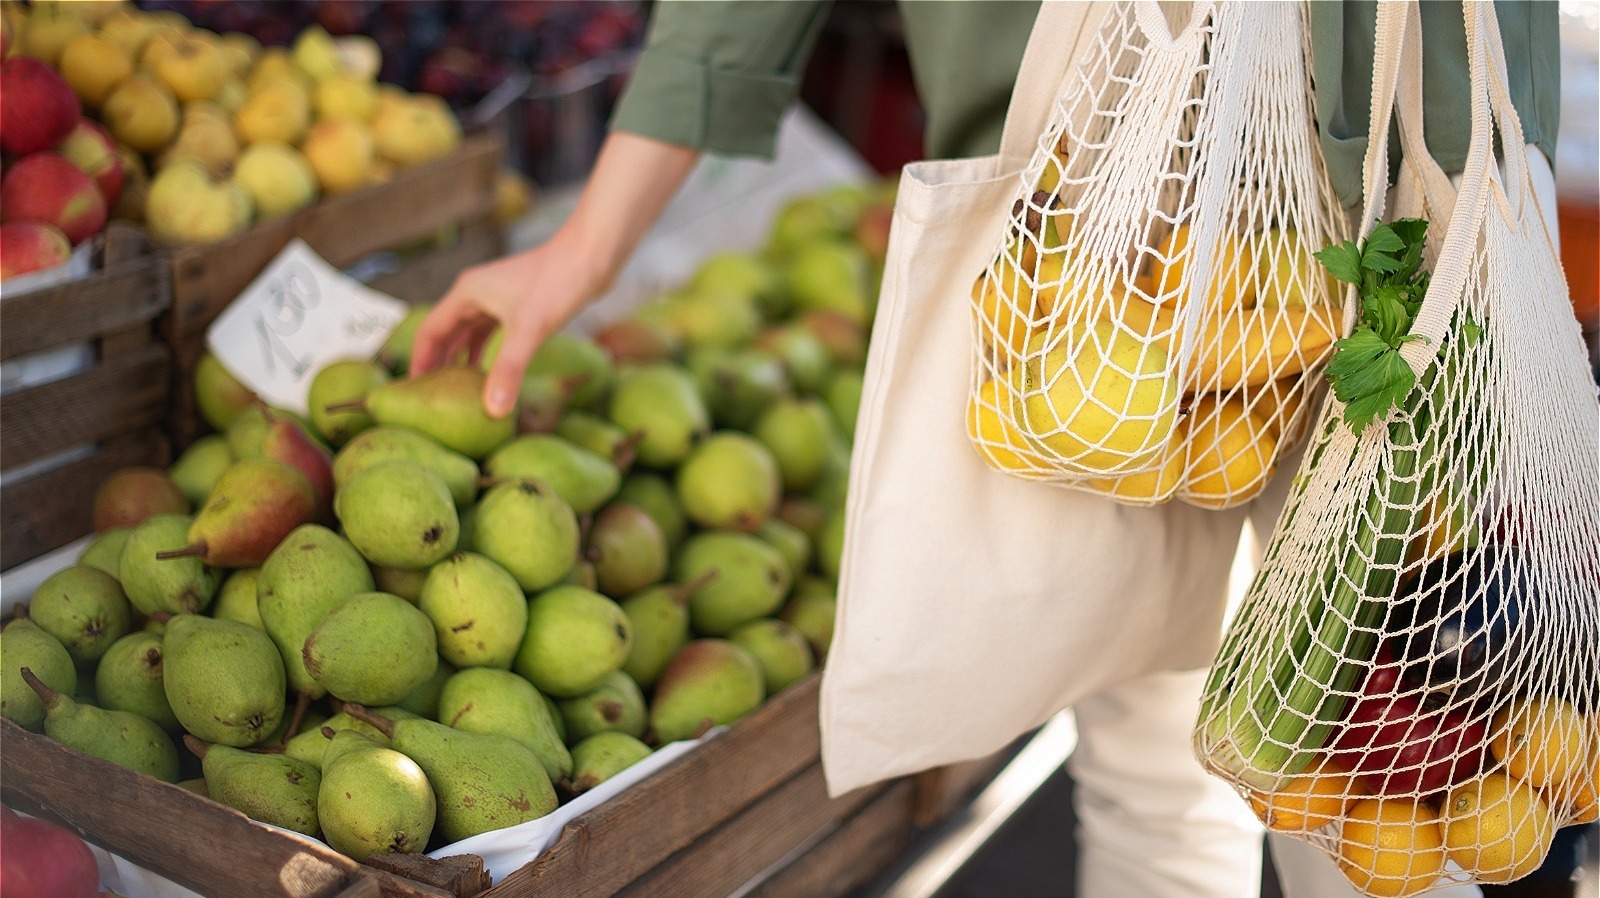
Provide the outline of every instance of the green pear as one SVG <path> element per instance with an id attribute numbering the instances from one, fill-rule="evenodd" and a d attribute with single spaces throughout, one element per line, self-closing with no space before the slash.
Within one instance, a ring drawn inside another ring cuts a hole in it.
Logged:
<path id="1" fill-rule="evenodd" d="M 256 585 L 260 621 L 282 656 L 290 690 L 310 698 L 319 698 L 326 692 L 305 667 L 303 649 L 309 635 L 327 614 L 354 595 L 373 591 L 374 582 L 365 560 L 348 541 L 321 525 L 307 524 L 290 533 L 265 561 Z"/>
<path id="2" fill-rule="evenodd" d="M 729 640 L 745 648 L 758 662 L 763 672 L 766 694 L 771 697 L 815 670 L 814 654 L 806 638 L 789 623 L 774 619 L 761 619 L 736 627 L 728 636 Z"/>
<path id="3" fill-rule="evenodd" d="M 30 619 L 61 642 L 78 664 L 91 664 L 97 661 L 113 643 L 132 629 L 133 610 L 120 584 L 115 577 L 95 567 L 78 565 L 57 572 L 45 580 L 34 593 L 29 606 Z"/>
<path id="4" fill-rule="evenodd" d="M 434 629 L 428 617 L 405 600 L 387 593 L 367 592 L 350 597 L 327 613 L 307 636 L 302 651 L 305 668 L 321 687 L 342 700 L 374 705 L 389 705 L 404 698 L 433 676 L 438 660 Z"/>
<path id="5" fill-rule="evenodd" d="M 353 477 L 335 496 L 335 510 L 346 537 L 369 562 L 389 567 L 418 569 L 430 566 L 455 551 L 460 525 L 450 493 L 441 479 L 426 467 L 406 461 L 389 461 L 371 466 Z"/>
<path id="6" fill-rule="evenodd" d="M 190 445 L 168 469 L 168 475 L 186 497 L 193 507 L 201 507 L 225 470 L 232 465 L 234 458 L 225 437 L 220 434 L 210 434 L 200 438 Z"/>
<path id="7" fill-rule="evenodd" d="M 640 508 L 650 515 L 661 531 L 669 550 L 676 550 L 687 534 L 688 521 L 677 499 L 675 487 L 662 476 L 651 472 L 637 471 L 626 476 L 618 492 L 616 499 Z"/>
<path id="8" fill-rule="evenodd" d="M 40 698 L 21 676 L 21 668 L 30 668 L 42 682 L 59 692 L 66 694 L 76 693 L 78 686 L 77 670 L 67 649 L 54 637 L 21 614 L 0 632 L 0 715 L 29 730 L 38 731 L 43 724 L 45 713 Z"/>
<path id="9" fill-rule="evenodd" d="M 589 590 L 598 590 L 598 578 L 594 564 L 585 560 L 577 563 L 562 582 L 562 585 L 573 585 Z"/>
<path id="10" fill-rule="evenodd" d="M 843 314 L 855 322 L 865 324 L 871 318 L 871 304 L 867 285 L 870 262 L 861 248 L 845 241 L 816 241 L 798 247 L 784 270 L 785 281 L 799 311 L 829 310 Z"/>
<path id="11" fill-rule="evenodd" d="M 422 569 L 411 569 L 391 568 L 378 565 L 370 565 L 375 589 L 399 596 L 414 604 L 418 603 L 430 568 Z M 457 544 L 457 552 L 469 549 L 466 541 L 468 517 L 463 509 L 461 513 L 461 529 Z"/>
<path id="12" fill-rule="evenodd" d="M 581 411 L 569 411 L 561 419 L 555 431 L 556 435 L 607 460 L 619 471 L 624 471 L 631 465 L 634 455 L 634 440 L 626 431 L 601 417 Z"/>
<path id="13" fill-rule="evenodd" d="M 353 731 L 317 735 L 329 744 L 316 801 L 317 815 L 325 838 L 334 849 L 360 862 L 375 853 L 423 853 L 435 826 L 437 804 L 432 785 L 421 766 L 401 752 L 380 745 L 367 736 Z"/>
<path id="14" fill-rule="evenodd" d="M 527 632 L 514 663 L 514 669 L 543 693 L 559 698 L 573 697 L 595 689 L 626 660 L 631 644 L 631 624 L 621 608 L 609 598 L 578 586 L 562 585 L 537 594 L 530 600 Z"/>
<path id="15" fill-rule="evenodd" d="M 171 738 L 156 724 L 136 714 L 120 711 L 110 711 L 77 702 L 68 696 L 49 687 L 28 668 L 22 667 L 20 676 L 37 695 L 44 710 L 43 728 L 46 735 L 61 743 L 90 755 L 167 782 L 177 782 L 179 777 L 178 756 Z"/>
<path id="16" fill-rule="evenodd" d="M 379 426 L 364 430 L 352 438 L 333 459 L 333 472 L 336 488 L 342 489 L 360 472 L 373 465 L 386 461 L 410 461 L 430 469 L 445 483 L 456 506 L 461 509 L 469 506 L 477 495 L 480 472 L 477 463 L 466 456 L 448 449 L 421 433 L 407 428 Z"/>
<path id="17" fill-rule="evenodd" d="M 555 435 L 549 434 L 529 434 L 512 439 L 484 460 L 483 470 L 489 477 L 499 479 L 536 479 L 549 485 L 580 515 L 592 513 L 612 497 L 620 485 L 621 475 L 611 461 Z"/>
<path id="18" fill-rule="evenodd" d="M 575 742 L 604 731 L 619 731 L 638 738 L 644 737 L 648 723 L 648 712 L 645 700 L 638 684 L 625 672 L 618 670 L 609 675 L 595 690 L 560 702 L 568 737 Z"/>
<path id="19" fill-rule="evenodd" d="M 216 431 L 225 431 L 238 413 L 255 405 L 256 396 L 227 370 L 213 354 L 207 351 L 198 359 L 193 376 L 195 401 L 201 415 Z"/>
<path id="20" fill-rule="evenodd" d="M 498 419 L 489 416 L 482 403 L 486 375 L 469 366 L 440 368 L 418 377 L 395 381 L 371 387 L 362 403 L 356 404 L 380 424 L 409 427 L 429 436 L 446 447 L 474 459 L 483 458 L 514 434 L 516 418 L 514 414 Z"/>
<path id="21" fill-rule="evenodd" d="M 789 301 L 776 272 L 769 262 L 754 252 L 725 252 L 707 258 L 688 282 L 691 290 L 707 293 L 725 293 L 751 297 L 764 316 L 771 318 L 781 317 L 788 312 Z"/>
<path id="22" fill-rule="evenodd" d="M 456 666 L 510 668 L 526 629 L 528 605 L 526 597 L 514 578 L 502 566 L 481 555 L 459 552 L 430 568 L 417 605 L 434 625 L 439 655 Z"/>
<path id="23" fill-rule="evenodd" d="M 169 620 L 163 640 L 163 683 L 171 708 L 186 731 L 206 741 L 242 748 L 259 743 L 277 728 L 284 713 L 286 680 L 282 659 L 276 646 L 263 631 L 235 621 L 223 621 L 182 613 Z"/>
<path id="24" fill-rule="evenodd" d="M 527 371 L 530 375 L 551 377 L 573 384 L 570 405 L 577 408 L 595 408 L 610 390 L 613 376 L 611 359 L 604 350 L 587 338 L 564 333 L 555 333 L 546 338 L 540 345 L 530 360 Z"/>
<path id="25" fill-rule="evenodd" d="M 713 531 L 699 534 L 687 541 L 675 560 L 674 578 L 687 584 L 715 570 L 716 576 L 693 593 L 690 599 L 691 623 L 697 632 L 710 635 L 724 634 L 741 624 L 772 614 L 780 607 L 790 587 L 788 563 L 778 551 L 756 536 L 742 533 Z"/>
<path id="26" fill-rule="evenodd" d="M 869 341 L 867 328 L 860 322 L 843 313 L 829 310 L 816 310 L 803 313 L 796 319 L 797 326 L 815 335 L 827 348 L 834 361 L 837 370 L 863 370 Z"/>
<path id="27" fill-rule="evenodd" d="M 650 755 L 653 751 L 637 738 L 626 733 L 612 730 L 598 732 L 585 738 L 572 748 L 574 771 L 568 783 L 568 790 L 575 795 L 584 793 Z"/>
<path id="28" fill-rule="evenodd" d="M 457 668 L 441 657 L 432 676 L 422 684 L 394 704 L 391 708 L 407 711 L 418 717 L 437 719 L 439 715 L 439 705 L 444 686 L 457 671 Z"/>
<path id="29" fill-rule="evenodd" d="M 329 406 L 364 400 L 370 389 L 390 381 L 387 370 L 375 361 L 348 359 L 331 363 L 317 372 L 309 386 L 307 402 L 313 427 L 321 438 L 335 447 L 344 445 L 352 436 L 375 425 L 373 418 L 361 409 L 328 411 Z"/>
<path id="30" fill-rule="evenodd" d="M 796 581 L 808 571 L 812 552 L 810 538 L 798 528 L 775 516 L 764 523 L 755 534 L 774 548 L 784 557 L 789 570 L 791 583 Z"/>
<path id="31" fill-rule="evenodd" d="M 749 349 L 710 348 L 693 351 L 685 361 L 714 422 L 724 428 L 748 429 L 760 414 L 773 403 L 791 394 L 791 383 L 781 360 L 771 353 Z"/>
<path id="32" fill-rule="evenodd" d="M 669 325 L 691 351 L 707 347 L 725 348 L 742 346 L 752 339 L 762 324 L 761 311 L 753 296 L 731 292 L 695 290 L 691 288 L 668 299 L 666 313 Z"/>
<path id="33" fill-rule="evenodd" d="M 415 760 L 425 773 L 438 801 L 437 828 L 450 843 L 543 817 L 555 809 L 558 802 L 552 785 L 538 756 L 519 741 L 502 735 L 470 733 L 426 720 L 389 721 L 374 716 L 367 721 L 382 730 L 395 749 Z M 356 704 L 346 708 L 354 716 L 361 717 L 368 712 Z"/>
<path id="34" fill-rule="evenodd" d="M 620 604 L 629 619 L 634 638 L 626 661 L 622 669 L 640 685 L 647 688 L 653 685 L 668 662 L 691 638 L 688 605 L 690 595 L 716 575 L 711 572 L 695 583 L 680 585 L 664 584 L 650 587 L 624 598 Z"/>
<path id="35" fill-rule="evenodd" d="M 806 577 L 797 584 L 790 599 L 780 613 L 780 618 L 794 626 L 808 641 L 816 658 L 820 660 L 825 657 L 831 644 L 837 608 L 835 589 L 831 582 L 818 577 Z"/>
<path id="36" fill-rule="evenodd" d="M 496 485 L 485 492 L 475 509 L 474 540 L 476 550 L 504 567 L 526 592 L 534 592 L 560 582 L 578 561 L 579 529 L 577 519 L 570 505 L 552 488 L 538 480 L 520 480 Z"/>
<path id="37" fill-rule="evenodd" d="M 566 380 L 555 376 L 526 372 L 519 386 L 517 408 L 517 432 L 522 434 L 533 433 L 551 433 L 556 430 L 563 416 L 567 413 L 578 384 L 578 380 Z"/>
<path id="38" fill-rule="evenodd" d="M 180 724 L 166 696 L 164 681 L 163 638 L 148 632 L 140 631 L 126 635 L 110 646 L 96 667 L 93 680 L 100 705 L 106 709 L 136 713 L 169 731 L 178 731 Z"/>
<path id="39" fill-rule="evenodd" d="M 835 581 L 839 578 L 844 541 L 846 516 L 844 506 L 840 504 L 829 512 L 823 520 L 816 537 L 815 550 L 818 568 L 826 575 Z"/>
<path id="40" fill-rule="evenodd" d="M 752 532 L 760 528 L 775 509 L 782 491 L 778 468 L 771 453 L 756 439 L 736 431 L 722 431 L 711 435 L 696 446 L 678 469 L 676 487 L 680 504 L 689 518 L 704 527 L 715 529 L 732 529 Z"/>
<path id="41" fill-rule="evenodd" d="M 179 787 L 205 798 L 210 797 L 208 788 L 203 777 L 197 777 L 197 778 L 179 781 L 176 785 Z"/>
<path id="42" fill-rule="evenodd" d="M 786 399 L 771 406 L 757 420 L 752 433 L 770 452 L 780 472 L 783 489 L 792 492 L 803 492 L 811 488 L 819 477 L 828 458 L 831 442 L 837 439 L 830 411 L 817 399 Z"/>
<path id="43" fill-rule="evenodd" d="M 223 745 L 209 745 L 187 734 L 183 741 L 191 752 L 201 759 L 208 797 L 243 813 L 254 820 L 314 837 L 320 834 L 317 809 L 321 775 L 317 767 L 283 754 L 254 753 Z"/>
<path id="44" fill-rule="evenodd" d="M 790 259 L 803 247 L 815 242 L 835 240 L 847 236 L 853 226 L 853 219 L 847 206 L 822 195 L 808 194 L 792 199 L 780 209 L 774 218 L 765 252 L 766 257 L 782 262 Z"/>
<path id="45" fill-rule="evenodd" d="M 595 517 L 588 531 L 584 558 L 594 566 L 597 590 L 611 597 L 620 598 L 659 581 L 665 576 L 668 566 L 668 549 L 665 539 L 653 518 L 637 507 L 623 502 L 614 502 L 602 509 Z"/>
<path id="46" fill-rule="evenodd" d="M 689 643 L 675 655 L 658 680 L 650 710 L 650 726 L 659 744 L 697 738 L 713 726 L 730 724 L 759 707 L 765 696 L 763 675 L 757 661 L 741 646 L 725 639 L 699 639 Z"/>
<path id="47" fill-rule="evenodd" d="M 147 616 L 161 610 L 170 613 L 199 612 L 208 607 L 218 587 L 219 574 L 198 557 L 182 557 L 168 560 L 156 558 L 158 553 L 186 545 L 193 520 L 184 515 L 166 514 L 152 517 L 139 524 L 129 536 L 120 557 L 118 577 L 132 605 Z"/>
<path id="48" fill-rule="evenodd" d="M 120 557 L 127 540 L 134 530 L 132 526 L 112 528 L 97 534 L 79 557 L 77 563 L 102 570 L 115 577 L 120 575 Z"/>
<path id="49" fill-rule="evenodd" d="M 235 569 L 229 573 L 219 589 L 210 610 L 214 618 L 241 622 L 265 631 L 259 607 L 258 585 L 261 569 L 253 567 Z"/>
<path id="50" fill-rule="evenodd" d="M 540 693 L 540 697 L 545 705 L 553 725 L 561 741 L 565 744 L 567 740 L 565 722 L 558 702 L 550 696 Z"/>
<path id="51" fill-rule="evenodd" d="M 675 366 L 659 364 L 640 366 L 618 374 L 609 403 L 608 418 L 627 432 L 641 434 L 636 449 L 638 462 L 652 467 L 671 468 L 687 457 L 696 439 L 710 428 L 710 417 L 704 401 L 689 375 Z"/>
<path id="52" fill-rule="evenodd" d="M 472 552 L 478 552 L 477 533 L 477 506 L 475 502 L 474 504 L 458 508 L 458 515 L 460 526 L 457 543 L 457 551 Z M 415 584 L 416 597 L 408 594 L 394 590 L 388 590 L 414 601 L 420 598 L 421 580 Z"/>
<path id="53" fill-rule="evenodd" d="M 351 716 L 342 710 L 325 720 L 303 728 L 284 742 L 284 753 L 321 769 L 325 769 L 324 758 L 330 741 L 325 731 L 340 732 L 351 730 L 374 739 L 383 739 L 382 733 L 376 728 Z M 414 718 L 420 716 L 396 707 L 369 709 L 372 713 L 393 720 Z M 308 715 L 306 719 L 312 719 L 313 715 Z"/>
<path id="54" fill-rule="evenodd" d="M 770 328 L 758 335 L 753 344 L 755 348 L 768 352 L 780 359 L 796 391 L 806 395 L 818 393 L 828 382 L 834 371 L 834 359 L 826 344 L 813 332 L 796 323 Z"/>
<path id="55" fill-rule="evenodd" d="M 823 388 L 821 396 L 839 430 L 847 440 L 854 440 L 863 386 L 863 375 L 861 371 L 852 369 L 841 369 L 835 373 Z"/>
<path id="56" fill-rule="evenodd" d="M 432 307 L 426 305 L 411 307 L 390 332 L 378 354 L 378 362 L 398 377 L 405 375 L 409 366 L 413 343 L 418 329 Z"/>
<path id="57" fill-rule="evenodd" d="M 525 745 L 538 756 L 552 783 L 572 773 L 572 760 L 564 742 L 562 731 L 557 729 L 548 707 L 536 689 L 523 678 L 512 672 L 487 668 L 470 668 L 458 672 L 446 683 L 440 699 L 439 722 L 467 732 L 497 734 L 510 737 Z"/>
<path id="58" fill-rule="evenodd" d="M 843 510 L 848 494 L 850 464 L 851 464 L 849 444 L 842 440 L 832 442 L 827 459 L 807 495 L 826 508 Z"/>

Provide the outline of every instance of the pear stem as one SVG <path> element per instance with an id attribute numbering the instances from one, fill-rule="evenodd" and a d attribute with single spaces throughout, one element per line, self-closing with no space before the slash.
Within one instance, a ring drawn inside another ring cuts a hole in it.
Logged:
<path id="1" fill-rule="evenodd" d="M 21 667 L 20 672 L 22 678 L 27 684 L 39 697 L 46 710 L 51 710 L 58 706 L 64 697 L 61 693 L 53 689 L 41 680 L 27 667 Z"/>
<path id="2" fill-rule="evenodd" d="M 328 413 L 365 410 L 366 404 L 365 399 L 358 399 L 349 401 L 325 405 L 324 410 Z"/>
<path id="3" fill-rule="evenodd" d="M 311 701 L 311 696 L 304 691 L 297 693 L 296 704 L 289 723 L 285 728 L 280 743 L 286 745 L 289 738 L 297 732 Z"/>
<path id="4" fill-rule="evenodd" d="M 209 748 L 208 744 L 189 734 L 184 734 L 183 739 L 183 743 L 194 756 L 203 760 Z"/>
<path id="5" fill-rule="evenodd" d="M 368 724 L 379 730 L 386 738 L 392 741 L 394 735 L 395 725 L 393 721 L 376 714 L 369 709 L 361 705 L 352 703 L 344 703 L 343 710 L 352 717 Z"/>
<path id="6" fill-rule="evenodd" d="M 636 458 L 636 448 L 646 435 L 644 430 L 637 430 L 625 435 L 614 447 L 611 460 L 613 465 L 619 472 L 624 471 L 631 467 Z"/>
<path id="7" fill-rule="evenodd" d="M 674 597 L 680 604 L 712 582 L 719 576 L 719 569 L 711 568 L 690 581 L 677 587 L 674 593 Z"/>
<path id="8" fill-rule="evenodd" d="M 208 548 L 205 541 L 201 540 L 184 547 L 177 549 L 158 552 L 155 557 L 159 560 L 167 560 L 188 557 L 203 557 L 207 552 Z"/>

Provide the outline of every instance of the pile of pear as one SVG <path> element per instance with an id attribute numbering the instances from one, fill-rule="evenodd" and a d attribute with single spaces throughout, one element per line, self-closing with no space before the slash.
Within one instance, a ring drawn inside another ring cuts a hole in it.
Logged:
<path id="1" fill-rule="evenodd" d="M 888 200 L 880 192 L 844 187 L 790 204 L 765 249 L 709 258 L 688 283 L 592 335 L 555 334 L 536 351 L 513 415 L 492 419 L 480 403 L 495 339 L 478 360 L 406 377 L 419 309 L 396 328 L 376 358 L 335 361 L 311 379 L 305 417 L 264 405 L 210 355 L 195 370 L 199 409 L 217 431 L 193 442 L 169 468 L 124 468 L 103 481 L 94 499 L 95 536 L 74 564 L 49 578 L 0 633 L 0 714 L 86 753 L 195 790 L 258 820 L 316 837 L 357 860 L 381 852 L 416 852 L 541 817 L 668 744 L 735 722 L 814 670 L 832 641 L 850 453 L 883 236 Z"/>
<path id="2" fill-rule="evenodd" d="M 1330 356 L 1342 322 L 1337 290 L 1312 256 L 1314 248 L 1294 230 L 1269 227 L 1247 233 L 1226 233 L 1217 241 L 1204 290 L 1192 289 L 1199 270 L 1186 223 L 1167 228 L 1113 258 L 1093 259 L 1101 242 L 1075 232 L 1075 213 L 1042 188 L 1028 204 L 1007 245 L 974 282 L 971 293 L 974 331 L 984 351 L 965 417 L 969 436 L 980 456 L 994 469 L 1022 477 L 1062 481 L 1138 506 L 1177 500 L 1205 508 L 1227 508 L 1255 498 L 1273 476 L 1279 456 L 1302 437 L 1316 378 L 1306 378 Z M 1204 297 L 1196 316 L 1187 314 L 1192 295 Z"/>
<path id="3" fill-rule="evenodd" d="M 143 10 L 120 0 L 39 5 L 17 23 L 30 51 L 63 74 L 91 116 L 111 135 L 124 173 L 124 190 L 113 217 L 144 222 L 154 238 L 163 243 L 205 243 L 220 240 L 257 222 L 277 218 L 314 203 L 319 196 L 344 193 L 390 180 L 396 171 L 448 156 L 461 142 L 461 128 L 443 99 L 376 82 L 382 55 L 373 39 L 363 36 L 333 38 L 319 25 L 310 26 L 288 47 L 263 47 L 247 33 L 220 34 L 196 27 L 174 10 Z"/>

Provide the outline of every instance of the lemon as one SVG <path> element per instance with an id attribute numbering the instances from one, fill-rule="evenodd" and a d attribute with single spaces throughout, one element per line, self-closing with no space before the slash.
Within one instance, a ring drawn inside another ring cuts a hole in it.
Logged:
<path id="1" fill-rule="evenodd" d="M 1281 832 L 1295 832 L 1315 830 L 1337 819 L 1350 804 L 1366 794 L 1359 786 L 1355 774 L 1333 760 L 1329 759 L 1288 780 L 1278 789 L 1270 794 L 1253 792 L 1247 798 L 1253 810 L 1267 828 Z"/>
<path id="2" fill-rule="evenodd" d="M 1004 471 L 1029 471 L 1038 469 L 1037 461 L 1026 455 L 1020 454 L 1018 450 L 1026 450 L 1027 438 L 1010 419 L 1014 405 L 1010 386 L 998 378 L 984 383 L 969 398 L 967 413 L 968 434 L 978 452 L 992 466 Z"/>
<path id="3" fill-rule="evenodd" d="M 1571 815 L 1572 819 L 1565 821 L 1565 825 L 1586 824 L 1600 819 L 1600 726 L 1595 725 L 1592 716 L 1590 728 L 1592 734 L 1588 762 L 1571 771 L 1568 775 L 1550 787 L 1551 800 L 1558 810 Z"/>
<path id="4" fill-rule="evenodd" d="M 1196 390 L 1225 392 L 1242 385 L 1253 387 L 1298 374 L 1316 365 L 1332 353 L 1341 319 L 1341 311 L 1331 306 L 1236 308 L 1208 307 L 1195 342 L 1193 383 Z"/>
<path id="5" fill-rule="evenodd" d="M 1243 399 L 1236 396 L 1222 401 L 1212 394 L 1202 394 L 1191 407 L 1185 420 L 1184 433 L 1189 446 L 1185 481 L 1179 495 L 1191 504 L 1208 508 L 1223 508 L 1238 504 L 1255 496 L 1264 488 L 1274 469 L 1275 439 L 1261 420 L 1248 412 Z"/>
<path id="6" fill-rule="evenodd" d="M 1558 699 L 1538 698 L 1515 701 L 1497 713 L 1492 724 L 1490 748 L 1495 758 L 1504 763 L 1507 773 L 1536 787 L 1542 787 L 1564 781 L 1588 763 L 1591 726 L 1570 703 Z"/>
<path id="7" fill-rule="evenodd" d="M 1034 315 L 1034 297 L 1018 266 L 1019 251 L 1015 244 L 973 283 L 972 299 L 977 328 L 983 340 L 1001 356 L 1008 358 L 1021 352 L 1031 334 Z"/>
<path id="8" fill-rule="evenodd" d="M 1337 285 L 1312 255 L 1313 248 L 1300 240 L 1296 229 L 1270 228 L 1255 235 L 1256 281 L 1256 303 L 1262 307 L 1301 306 L 1338 303 L 1341 297 Z"/>
<path id="9" fill-rule="evenodd" d="M 1085 481 L 1084 485 L 1096 491 L 1131 502 L 1155 504 L 1170 498 L 1180 485 L 1187 462 L 1187 444 L 1181 440 L 1172 440 L 1166 448 L 1166 453 L 1159 468 L 1115 477 L 1095 478 Z"/>
<path id="10" fill-rule="evenodd" d="M 1445 847 L 1450 859 L 1485 882 L 1506 883 L 1527 875 L 1539 867 L 1549 850 L 1557 825 L 1550 805 L 1533 786 L 1502 773 L 1492 773 L 1458 787 L 1449 794 L 1443 811 Z"/>
<path id="11" fill-rule="evenodd" d="M 1403 799 L 1368 798 L 1358 801 L 1348 811 L 1340 829 L 1338 865 L 1353 885 L 1371 895 L 1386 898 L 1415 895 L 1433 885 L 1443 873 L 1446 857 L 1439 818 L 1429 806 Z"/>

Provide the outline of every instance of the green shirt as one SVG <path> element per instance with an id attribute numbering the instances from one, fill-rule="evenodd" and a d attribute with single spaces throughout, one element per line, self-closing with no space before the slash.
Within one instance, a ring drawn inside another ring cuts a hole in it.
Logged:
<path id="1" fill-rule="evenodd" d="M 779 121 L 794 98 L 832 0 L 661 0 L 655 6 L 645 48 L 615 116 L 614 128 L 720 154 L 772 157 Z M 1036 0 L 949 1 L 900 0 L 907 50 L 926 117 L 925 147 L 931 159 L 991 154 L 998 149 L 1006 108 L 1038 6 Z M 1314 73 L 1323 147 L 1335 186 L 1346 205 L 1359 203 L 1369 112 L 1375 3 L 1312 0 L 1310 21 Z M 1505 44 L 1513 98 L 1527 139 L 1553 160 L 1559 108 L 1558 3 L 1553 0 L 1495 0 Z M 1461 7 L 1457 2 L 1423 2 L 1425 125 L 1429 149 L 1448 172 L 1461 169 L 1469 136 L 1468 75 Z"/>

